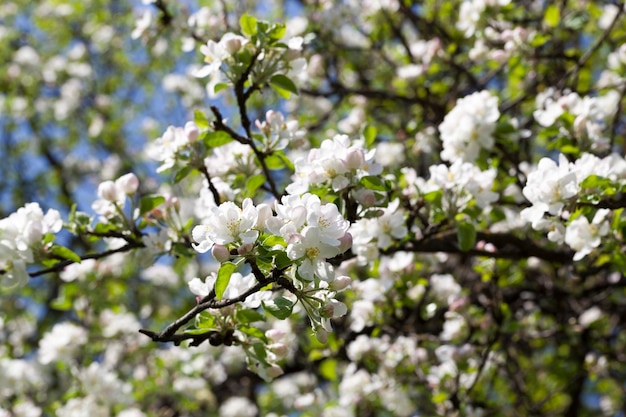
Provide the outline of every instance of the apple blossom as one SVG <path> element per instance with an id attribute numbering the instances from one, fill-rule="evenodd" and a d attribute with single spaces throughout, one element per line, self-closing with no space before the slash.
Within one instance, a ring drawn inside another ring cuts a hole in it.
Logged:
<path id="1" fill-rule="evenodd" d="M 446 116 L 439 126 L 443 147 L 440 158 L 454 163 L 458 159 L 468 162 L 475 162 L 481 149 L 491 150 L 494 145 L 493 133 L 500 114 L 498 107 L 498 98 L 485 89 L 458 100 L 455 106 Z"/>

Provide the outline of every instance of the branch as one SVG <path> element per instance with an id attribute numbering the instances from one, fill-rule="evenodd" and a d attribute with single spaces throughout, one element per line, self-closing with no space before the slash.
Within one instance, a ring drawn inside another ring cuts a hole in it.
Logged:
<path id="1" fill-rule="evenodd" d="M 110 250 L 98 253 L 81 256 L 81 260 L 94 259 L 98 259 L 106 257 L 111 255 L 117 253 L 127 252 L 133 249 L 140 248 L 146 246 L 141 242 L 134 241 L 129 243 L 119 248 Z M 35 277 L 49 273 L 59 272 L 68 266 L 75 263 L 74 261 L 70 260 L 66 260 L 56 264 L 51 267 L 47 268 L 37 271 L 28 273 L 30 277 Z M 6 271 L 1 271 L 2 274 Z"/>
<path id="2" fill-rule="evenodd" d="M 609 26 L 605 29 L 603 33 L 580 58 L 574 67 L 569 70 L 562 78 L 559 87 L 563 88 L 567 79 L 573 75 L 577 75 L 580 70 L 587 62 L 596 51 L 601 47 L 604 42 L 609 36 L 611 32 L 620 18 L 623 12 L 624 8 L 620 7 L 613 20 Z"/>
<path id="3" fill-rule="evenodd" d="M 260 289 L 272 283 L 276 283 L 290 291 L 295 290 L 292 283 L 287 279 L 282 276 L 283 270 L 275 269 L 269 277 L 264 277 L 263 281 L 258 283 L 237 297 L 230 299 L 225 299 L 219 300 L 215 299 L 215 291 L 213 290 L 206 296 L 194 307 L 174 322 L 167 326 L 164 330 L 159 333 L 146 329 L 140 329 L 139 332 L 149 337 L 155 342 L 173 342 L 178 346 L 183 340 L 193 339 L 192 345 L 196 346 L 211 337 L 209 333 L 203 333 L 199 335 L 185 334 L 177 334 L 177 331 L 192 320 L 198 314 L 208 309 L 220 309 L 244 301 L 249 296 L 260 291 Z"/>
<path id="4" fill-rule="evenodd" d="M 208 183 L 209 190 L 210 190 L 213 196 L 215 204 L 219 206 L 221 203 L 221 199 L 218 191 L 215 187 L 213 183 L 207 168 L 203 163 L 198 169 L 204 176 L 206 179 Z"/>
<path id="5" fill-rule="evenodd" d="M 448 230 L 422 240 L 409 241 L 394 247 L 393 246 L 380 252 L 384 254 L 390 254 L 402 251 L 425 253 L 432 253 L 441 252 L 465 254 L 471 256 L 482 256 L 491 258 L 512 259 L 525 259 L 529 257 L 534 257 L 551 262 L 566 264 L 572 262 L 573 252 L 569 250 L 551 250 L 543 247 L 528 239 L 523 239 L 509 233 L 503 233 L 477 232 L 477 241 L 484 241 L 492 244 L 496 247 L 495 251 L 472 249 L 468 251 L 462 251 L 458 246 L 456 230 Z"/>
<path id="6" fill-rule="evenodd" d="M 223 131 L 229 134 L 232 138 L 240 143 L 250 146 L 259 162 L 261 166 L 264 175 L 269 185 L 269 191 L 278 201 L 282 195 L 278 190 L 274 180 L 265 161 L 266 154 L 265 154 L 258 149 L 251 138 L 252 137 L 245 137 L 240 135 L 231 128 L 223 123 L 223 118 L 218 108 L 214 106 L 209 107 L 216 118 L 216 120 L 213 124 L 213 128 L 217 131 Z"/>

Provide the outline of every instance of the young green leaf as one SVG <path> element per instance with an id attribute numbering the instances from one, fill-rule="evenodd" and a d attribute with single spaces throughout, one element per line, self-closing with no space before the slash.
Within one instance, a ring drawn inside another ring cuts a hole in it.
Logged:
<path id="1" fill-rule="evenodd" d="M 460 222 L 457 227 L 457 233 L 459 248 L 463 251 L 468 251 L 473 248 L 476 242 L 476 230 L 473 224 L 469 222 Z"/>
<path id="2" fill-rule="evenodd" d="M 257 33 L 257 19 L 254 17 L 247 14 L 243 14 L 239 20 L 241 31 L 246 37 L 250 38 Z"/>
<path id="3" fill-rule="evenodd" d="M 165 197 L 158 195 L 149 195 L 141 198 L 140 205 L 140 216 L 152 210 L 161 204 L 165 201 Z"/>
<path id="4" fill-rule="evenodd" d="M 270 83 L 274 88 L 278 87 L 279 89 L 287 91 L 296 95 L 298 95 L 298 91 L 296 86 L 291 79 L 286 76 L 282 74 L 274 74 L 270 79 Z"/>
<path id="5" fill-rule="evenodd" d="M 221 300 L 226 289 L 228 285 L 232 274 L 238 266 L 234 263 L 230 262 L 224 262 L 220 267 L 215 284 L 215 292 L 217 300 Z"/>
<path id="6" fill-rule="evenodd" d="M 294 303 L 288 299 L 281 296 L 267 302 L 263 302 L 263 306 L 266 311 L 282 321 L 290 316 L 293 309 Z"/>

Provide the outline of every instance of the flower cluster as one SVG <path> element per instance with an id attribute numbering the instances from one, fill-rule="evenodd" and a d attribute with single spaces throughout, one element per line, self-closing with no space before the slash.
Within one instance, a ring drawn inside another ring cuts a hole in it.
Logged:
<path id="1" fill-rule="evenodd" d="M 532 205 L 520 212 L 521 218 L 532 225 L 533 229 L 548 231 L 548 237 L 551 241 L 568 244 L 571 248 L 577 251 L 573 260 L 580 260 L 600 245 L 600 238 L 608 233 L 607 210 L 597 210 L 591 222 L 583 215 L 577 215 L 570 219 L 571 211 L 575 203 L 586 196 L 589 190 L 592 194 L 600 183 L 621 183 L 626 177 L 626 161 L 620 156 L 613 154 L 602 159 L 590 154 L 585 154 L 572 163 L 561 153 L 558 158 L 558 164 L 550 158 L 542 158 L 535 171 L 529 173 L 526 184 L 522 191 L 524 195 Z"/>
<path id="2" fill-rule="evenodd" d="M 607 150 L 610 142 L 607 128 L 617 109 L 620 99 L 620 94 L 615 90 L 609 90 L 605 95 L 596 97 L 590 96 L 580 97 L 577 93 L 573 92 L 560 96 L 554 88 L 550 88 L 538 95 L 536 101 L 537 109 L 532 113 L 535 119 L 543 128 L 555 125 L 562 115 L 569 114 L 573 119 L 571 125 L 567 123 L 560 123 L 565 129 L 560 130 L 561 134 L 565 133 L 574 138 L 588 138 L 591 142 L 591 150 Z"/>
<path id="3" fill-rule="evenodd" d="M 304 129 L 299 129 L 297 120 L 286 120 L 282 113 L 270 109 L 266 114 L 266 120 L 262 122 L 259 120 L 254 121 L 256 126 L 263 135 L 263 147 L 266 151 L 279 150 L 284 149 L 289 143 L 300 143 L 306 132 Z"/>
<path id="4" fill-rule="evenodd" d="M 447 161 L 454 162 L 458 160 L 469 162 L 474 162 L 478 157 L 481 149 L 490 150 L 494 147 L 494 139 L 493 135 L 497 121 L 500 115 L 498 108 L 498 97 L 494 96 L 486 89 L 472 94 L 458 100 L 454 108 L 445 116 L 444 120 L 439 126 L 439 130 L 443 144 L 443 149 L 441 153 L 441 158 Z"/>
<path id="5" fill-rule="evenodd" d="M 34 262 L 38 250 L 45 249 L 42 240 L 47 234 L 53 234 L 61 231 L 62 223 L 58 210 L 50 209 L 44 214 L 38 203 L 29 203 L 7 217 L 0 220 L 0 272 L 0 283 L 2 287 L 13 287 L 25 285 L 29 279 L 26 269 L 26 264 Z M 50 241 L 46 246 L 52 245 Z"/>
<path id="6" fill-rule="evenodd" d="M 210 207 L 211 214 L 208 216 L 205 224 L 194 227 L 192 231 L 192 236 L 197 244 L 194 247 L 198 252 L 203 253 L 211 249 L 216 243 L 223 246 L 231 244 L 238 248 L 251 248 L 256 241 L 259 235 L 259 226 L 262 226 L 264 219 L 269 216 L 269 206 L 265 205 L 255 207 L 251 199 L 245 199 L 241 208 L 231 202 L 226 202 L 219 206 L 214 206 Z M 262 214 L 259 223 L 259 211 Z"/>
<path id="7" fill-rule="evenodd" d="M 102 221 L 105 222 L 123 213 L 123 210 L 126 198 L 136 193 L 139 185 L 139 180 L 133 173 L 129 173 L 122 176 L 115 181 L 105 181 L 99 184 L 98 189 L 98 198 L 92 205 L 92 209 L 101 216 Z"/>
<path id="8" fill-rule="evenodd" d="M 312 187 L 329 186 L 335 191 L 346 189 L 348 186 L 357 184 L 359 179 L 368 175 L 379 175 L 382 171 L 382 166 L 374 162 L 375 151 L 366 151 L 361 144 L 352 143 L 347 135 L 337 135 L 330 139 L 324 140 L 319 147 L 311 150 L 306 158 L 300 158 L 295 161 L 295 173 L 292 184 L 287 187 L 287 191 L 291 194 L 301 194 L 307 191 Z"/>
<path id="9" fill-rule="evenodd" d="M 268 218 L 266 224 L 270 233 L 281 236 L 287 244 L 286 252 L 288 257 L 298 263 L 298 275 L 305 280 L 310 281 L 317 278 L 330 282 L 335 278 L 332 267 L 326 260 L 346 251 L 350 247 L 351 237 L 347 233 L 349 224 L 338 211 L 337 206 L 330 204 L 322 205 L 320 199 L 315 195 L 307 193 L 301 196 L 285 196 L 281 199 L 281 203 L 275 202 L 276 216 Z"/>
<path id="10" fill-rule="evenodd" d="M 161 172 L 171 168 L 175 165 L 176 161 L 189 150 L 189 145 L 193 144 L 198 139 L 199 131 L 199 127 L 192 121 L 186 123 L 184 127 L 179 127 L 169 126 L 163 134 L 163 135 L 150 144 L 146 150 L 146 154 L 151 158 L 162 163 L 157 169 L 157 172 Z"/>
<path id="11" fill-rule="evenodd" d="M 289 92 L 295 92 L 295 87 L 289 77 L 301 76 L 306 67 L 306 60 L 300 56 L 305 39 L 299 36 L 287 37 L 285 25 L 273 24 L 257 24 L 257 20 L 250 16 L 243 16 L 240 22 L 243 36 L 230 32 L 223 34 L 219 41 L 209 40 L 206 44 L 201 46 L 200 51 L 204 56 L 205 65 L 195 71 L 194 75 L 199 78 L 211 77 L 207 87 L 209 96 L 214 97 L 228 83 L 235 83 L 240 76 L 250 77 L 251 81 L 259 85 L 270 81 L 278 91 L 285 90 Z M 258 59 L 259 65 L 252 67 L 248 65 Z"/>
<path id="12" fill-rule="evenodd" d="M 428 180 L 416 176 L 415 171 L 409 168 L 404 169 L 405 178 L 408 183 L 416 185 L 417 195 L 411 189 L 406 190 L 409 196 L 425 195 L 431 193 L 442 193 L 442 207 L 446 212 L 454 213 L 462 211 L 470 205 L 475 204 L 482 209 L 487 208 L 498 199 L 498 194 L 492 190 L 496 176 L 496 170 L 492 168 L 482 171 L 472 163 L 457 160 L 449 166 L 442 164 L 434 165 L 429 168 L 430 176 Z"/>
<path id="13" fill-rule="evenodd" d="M 353 241 L 352 251 L 357 257 L 358 263 L 364 265 L 379 258 L 379 249 L 384 249 L 390 246 L 393 241 L 401 240 L 407 236 L 408 232 L 403 211 L 399 208 L 400 200 L 393 200 L 386 208 L 370 208 L 367 212 L 381 214 L 375 217 L 363 217 L 351 225 L 350 230 Z"/>

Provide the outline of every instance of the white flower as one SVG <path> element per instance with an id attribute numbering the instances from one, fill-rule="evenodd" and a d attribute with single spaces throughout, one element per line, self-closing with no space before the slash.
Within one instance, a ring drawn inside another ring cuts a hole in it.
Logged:
<path id="1" fill-rule="evenodd" d="M 115 373 L 108 369 L 98 362 L 92 362 L 88 368 L 80 370 L 79 378 L 85 390 L 89 396 L 98 399 L 100 403 L 111 405 L 116 404 L 128 404 L 132 401 L 131 390 L 131 384 L 122 382 Z"/>
<path id="2" fill-rule="evenodd" d="M 5 271 L 0 276 L 1 285 L 5 287 L 15 287 L 25 285 L 29 280 L 25 265 L 34 261 L 33 249 L 42 246 L 41 240 L 46 234 L 59 232 L 62 227 L 62 220 L 58 211 L 51 209 L 44 215 L 38 203 L 29 203 L 7 217 L 0 220 L 0 270 Z"/>
<path id="3" fill-rule="evenodd" d="M 498 194 L 491 191 L 496 175 L 496 170 L 492 168 L 486 171 L 482 171 L 472 163 L 457 160 L 449 166 L 442 164 L 429 167 L 430 175 L 430 179 L 420 186 L 420 177 L 415 180 L 417 186 L 425 193 L 441 189 L 444 190 L 444 198 L 443 202 L 444 208 L 455 207 L 459 210 L 463 210 L 473 199 L 480 208 L 485 208 L 498 199 Z"/>
<path id="4" fill-rule="evenodd" d="M 565 233 L 565 242 L 573 249 L 577 251 L 573 258 L 576 261 L 580 260 L 590 253 L 594 249 L 601 245 L 601 237 L 607 235 L 610 229 L 609 223 L 604 218 L 610 213 L 610 209 L 599 209 L 590 224 L 588 220 L 584 215 L 581 215 L 568 224 Z"/>
<path id="5" fill-rule="evenodd" d="M 430 290 L 439 301 L 447 303 L 449 305 L 453 303 L 460 296 L 462 288 L 456 281 L 452 275 L 448 274 L 435 274 L 430 277 Z"/>
<path id="6" fill-rule="evenodd" d="M 318 196 L 311 195 L 307 202 L 307 225 L 318 228 L 321 241 L 332 246 L 340 246 L 340 238 L 343 238 L 349 227 L 349 222 L 345 220 L 338 210 L 336 204 L 328 204 L 322 205 Z"/>
<path id="7" fill-rule="evenodd" d="M 195 226 L 192 231 L 192 235 L 197 244 L 193 246 L 198 252 L 203 253 L 207 251 L 216 243 L 223 245 L 231 243 L 236 243 L 244 245 L 254 243 L 259 235 L 259 231 L 254 229 L 257 222 L 258 212 L 250 198 L 244 200 L 241 208 L 231 202 L 226 202 L 217 207 L 210 207 L 211 212 L 204 225 Z"/>
<path id="8" fill-rule="evenodd" d="M 560 215 L 563 208 L 566 202 L 577 195 L 580 188 L 576 173 L 571 165 L 563 154 L 559 154 L 559 165 L 552 160 L 548 158 L 541 159 L 536 170 L 528 175 L 526 185 L 522 191 L 524 195 L 534 206 L 524 209 L 520 214 L 523 219 L 533 224 L 533 228 L 537 230 L 539 222 L 547 211 L 550 215 Z"/>
<path id="9" fill-rule="evenodd" d="M 255 276 L 251 273 L 244 276 L 240 273 L 234 272 L 231 277 L 227 286 L 223 294 L 223 299 L 233 299 L 237 298 L 254 286 L 257 282 Z M 216 273 L 212 273 L 206 277 L 204 282 L 198 278 L 193 278 L 188 284 L 191 292 L 201 298 L 206 297 L 214 288 L 217 277 Z M 259 291 L 248 296 L 241 304 L 244 308 L 249 308 L 253 309 L 259 307 L 262 301 L 270 300 L 272 295 L 271 291 Z"/>
<path id="10" fill-rule="evenodd" d="M 403 238 L 407 235 L 408 231 L 404 221 L 404 217 L 402 212 L 398 210 L 400 201 L 396 199 L 390 203 L 383 211 L 383 215 L 376 219 L 378 224 L 377 242 L 378 248 L 385 248 L 391 245 L 392 241 L 392 238 L 399 240 Z"/>
<path id="11" fill-rule="evenodd" d="M 223 417 L 255 417 L 258 412 L 256 405 L 251 402 L 248 398 L 244 397 L 237 397 L 233 396 L 228 398 L 219 408 L 219 415 Z"/>
<path id="12" fill-rule="evenodd" d="M 149 256 L 159 255 L 168 252 L 171 248 L 172 242 L 170 237 L 168 229 L 163 229 L 157 233 L 148 233 L 142 237 L 142 241 L 145 246 L 145 250 Z"/>
<path id="13" fill-rule="evenodd" d="M 282 113 L 270 109 L 266 114 L 266 121 L 262 122 L 258 120 L 255 121 L 255 124 L 259 130 L 263 133 L 266 139 L 265 146 L 265 150 L 276 150 L 283 149 L 291 142 L 301 140 L 304 136 L 306 132 L 304 129 L 298 129 L 298 122 L 295 120 L 286 121 Z"/>
<path id="14" fill-rule="evenodd" d="M 375 151 L 366 152 L 361 145 L 352 145 L 347 135 L 336 135 L 331 139 L 324 140 L 319 148 L 312 149 L 306 159 L 300 158 L 296 159 L 295 164 L 296 171 L 292 183 L 286 189 L 291 194 L 301 194 L 307 191 L 310 184 L 328 184 L 336 191 L 344 189 L 350 184 L 365 175 L 378 175 L 382 170 L 382 166 L 374 162 Z"/>
<path id="15" fill-rule="evenodd" d="M 57 324 L 39 340 L 39 346 L 38 357 L 41 364 L 49 364 L 53 362 L 70 360 L 78 349 L 87 342 L 87 333 L 85 329 L 68 322 L 63 322 Z"/>
<path id="16" fill-rule="evenodd" d="M 494 145 L 493 133 L 500 114 L 498 108 L 498 98 L 488 91 L 484 90 L 472 94 L 458 100 L 454 108 L 445 116 L 444 120 L 439 126 L 443 147 L 441 154 L 441 159 L 453 162 L 459 159 L 469 162 L 473 162 L 477 159 L 481 149 L 491 150 Z"/>
<path id="17" fill-rule="evenodd" d="M 194 75 L 199 78 L 218 73 L 223 63 L 231 60 L 233 55 L 237 53 L 244 45 L 248 43 L 248 39 L 230 32 L 223 35 L 219 42 L 209 40 L 206 45 L 201 46 L 200 51 L 205 57 L 205 62 L 209 64 L 198 70 Z"/>
<path id="18" fill-rule="evenodd" d="M 146 152 L 147 156 L 156 161 L 162 162 L 161 166 L 157 168 L 157 172 L 161 172 L 173 167 L 176 161 L 177 156 L 183 149 L 197 138 L 197 125 L 195 129 L 188 123 L 184 128 L 180 127 L 168 126 L 163 135 L 148 145 Z"/>
<path id="19" fill-rule="evenodd" d="M 602 318 L 603 314 L 602 310 L 596 306 L 594 306 L 584 311 L 580 316 L 578 320 L 581 326 L 585 328 L 589 327 L 592 324 Z"/>
<path id="20" fill-rule="evenodd" d="M 92 417 L 109 417 L 110 415 L 108 407 L 98 403 L 96 399 L 90 396 L 85 397 L 77 397 L 69 399 L 65 404 L 57 409 L 56 412 L 56 417 L 83 417 L 87 416 Z"/>
<path id="21" fill-rule="evenodd" d="M 299 235 L 294 235 L 287 247 L 287 254 L 290 259 L 295 260 L 303 260 L 298 268 L 298 272 L 305 280 L 312 280 L 316 276 L 327 281 L 332 281 L 334 277 L 333 267 L 324 260 L 331 258 L 340 253 L 338 247 L 329 245 L 321 241 L 319 228 L 310 226 L 306 226 Z"/>

